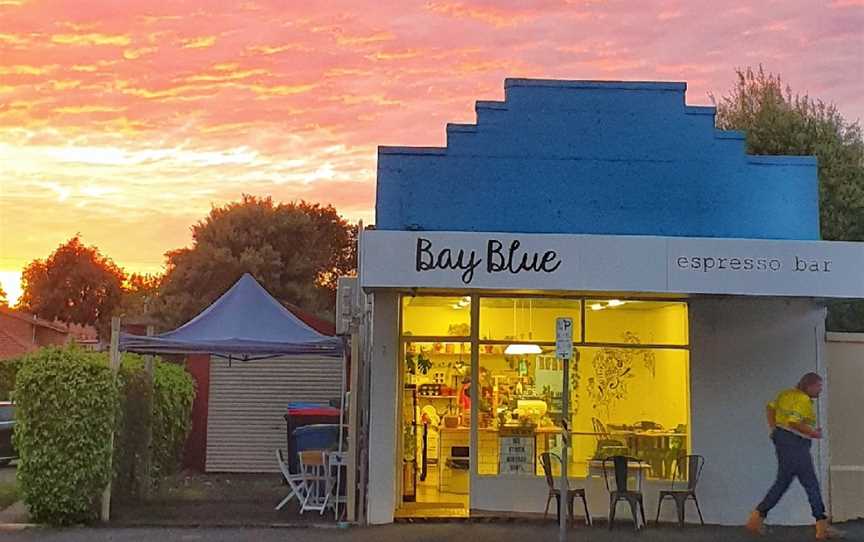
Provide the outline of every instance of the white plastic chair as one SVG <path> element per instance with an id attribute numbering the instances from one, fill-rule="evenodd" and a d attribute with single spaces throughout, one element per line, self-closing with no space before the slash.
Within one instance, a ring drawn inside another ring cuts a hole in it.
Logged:
<path id="1" fill-rule="evenodd" d="M 296 474 L 291 473 L 284 459 L 283 454 L 281 449 L 276 449 L 276 456 L 278 465 L 283 477 L 289 486 L 290 492 L 274 509 L 279 510 L 283 508 L 292 498 L 296 498 L 301 507 L 306 498 L 306 493 L 305 478 L 302 473 Z"/>

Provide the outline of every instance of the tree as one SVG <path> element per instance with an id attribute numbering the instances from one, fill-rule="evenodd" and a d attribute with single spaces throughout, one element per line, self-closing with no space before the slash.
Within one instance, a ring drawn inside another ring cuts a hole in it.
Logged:
<path id="1" fill-rule="evenodd" d="M 735 88 L 717 104 L 716 122 L 719 129 L 744 131 L 747 137 L 747 152 L 751 154 L 776 155 L 815 155 L 819 165 L 820 221 L 822 238 L 827 240 L 864 241 L 864 140 L 860 123 L 848 123 L 832 105 L 805 95 L 794 94 L 788 86 L 784 86 L 780 76 L 765 72 L 761 66 L 757 69 L 737 70 L 737 82 Z M 839 331 L 864 331 L 864 302 L 836 302 L 829 307 L 828 328 Z"/>
<path id="2" fill-rule="evenodd" d="M 241 201 L 213 208 L 207 217 L 192 227 L 193 246 L 166 253 L 168 265 L 161 289 L 157 314 L 165 325 L 175 326 L 189 320 L 210 304 L 246 272 L 250 273 L 279 301 L 296 305 L 324 317 L 332 318 L 337 276 L 353 273 L 356 267 L 356 228 L 340 217 L 333 207 L 303 202 L 274 205 L 272 199 L 244 195 Z"/>
<path id="3" fill-rule="evenodd" d="M 0 287 L 0 307 L 8 307 L 8 297 L 6 292 L 3 288 L 1 284 Z"/>
<path id="4" fill-rule="evenodd" d="M 120 303 L 116 313 L 125 319 L 131 318 L 142 319 L 148 319 L 154 314 L 159 300 L 159 290 L 164 276 L 158 275 L 133 273 L 128 276 L 124 285 Z"/>
<path id="5" fill-rule="evenodd" d="M 61 245 L 45 260 L 36 259 L 24 269 L 22 276 L 23 295 L 19 304 L 22 308 L 45 319 L 97 326 L 111 316 L 120 301 L 125 274 L 112 260 L 102 255 L 97 248 L 82 245 L 81 238 L 77 235 Z"/>

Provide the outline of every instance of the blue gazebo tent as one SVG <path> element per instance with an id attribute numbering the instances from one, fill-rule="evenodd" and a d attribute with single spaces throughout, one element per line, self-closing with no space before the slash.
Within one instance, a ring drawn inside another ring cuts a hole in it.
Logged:
<path id="1" fill-rule="evenodd" d="M 341 338 L 322 335 L 303 322 L 268 293 L 250 274 L 246 273 L 224 294 L 200 314 L 179 328 L 152 337 L 122 334 L 120 338 L 120 350 L 153 354 L 182 354 L 203 353 L 235 359 L 251 360 L 286 355 L 316 355 L 334 357 L 342 357 L 344 350 Z"/>

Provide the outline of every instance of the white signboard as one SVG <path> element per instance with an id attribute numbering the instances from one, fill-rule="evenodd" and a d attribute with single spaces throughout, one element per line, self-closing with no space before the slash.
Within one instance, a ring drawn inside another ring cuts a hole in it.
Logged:
<path id="1" fill-rule="evenodd" d="M 573 350 L 573 318 L 556 318 L 556 352 L 558 358 L 565 359 L 571 359 Z"/>
<path id="2" fill-rule="evenodd" d="M 663 237 L 651 236 L 616 236 L 383 231 L 372 230 L 363 233 L 360 277 L 363 288 L 409 288 L 637 292 L 864 298 L 864 243 Z"/>
<path id="3" fill-rule="evenodd" d="M 499 475 L 523 475 L 534 476 L 534 460 L 535 436 L 532 430 L 504 429 L 499 438 Z"/>

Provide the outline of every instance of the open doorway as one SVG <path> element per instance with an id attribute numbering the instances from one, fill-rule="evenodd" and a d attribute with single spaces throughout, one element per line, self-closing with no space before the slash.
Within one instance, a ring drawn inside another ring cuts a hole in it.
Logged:
<path id="1" fill-rule="evenodd" d="M 411 330 L 411 309 L 403 310 L 403 338 L 400 354 L 399 436 L 400 458 L 396 517 L 467 517 L 469 512 L 470 472 L 471 353 L 468 338 L 470 331 L 466 320 L 464 327 L 454 326 L 451 319 L 444 331 L 435 329 Z M 458 317 L 461 298 L 427 298 L 422 301 L 427 318 L 432 303 L 443 305 Z M 467 321 L 469 311 L 464 310 Z"/>

